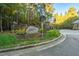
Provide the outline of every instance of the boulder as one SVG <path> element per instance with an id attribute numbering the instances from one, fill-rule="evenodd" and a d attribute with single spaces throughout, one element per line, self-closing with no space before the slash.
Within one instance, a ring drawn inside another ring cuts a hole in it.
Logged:
<path id="1" fill-rule="evenodd" d="M 29 26 L 26 31 L 27 34 L 33 34 L 38 33 L 39 30 L 40 29 L 34 26 Z"/>

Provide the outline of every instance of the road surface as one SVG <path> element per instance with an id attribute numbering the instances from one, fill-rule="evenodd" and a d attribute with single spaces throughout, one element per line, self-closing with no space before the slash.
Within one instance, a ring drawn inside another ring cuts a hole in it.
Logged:
<path id="1" fill-rule="evenodd" d="M 79 30 L 60 30 L 60 32 L 64 34 L 65 36 L 66 34 L 66 38 L 65 41 L 64 41 L 58 45 L 57 45 L 53 47 L 52 48 L 52 43 L 51 45 L 43 46 L 42 46 L 31 48 L 19 50 L 6 52 L 0 53 L 1 56 L 79 56 Z"/>

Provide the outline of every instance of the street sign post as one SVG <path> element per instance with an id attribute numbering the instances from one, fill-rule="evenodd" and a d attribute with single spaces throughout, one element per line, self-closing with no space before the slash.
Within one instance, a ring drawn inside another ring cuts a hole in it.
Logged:
<path id="1" fill-rule="evenodd" d="M 43 37 L 43 32 L 44 28 L 43 25 L 44 27 L 44 22 L 46 19 L 46 15 L 42 5 L 38 4 L 37 7 L 38 7 L 38 11 L 40 14 L 40 19 L 41 23 L 42 35 L 42 39 Z"/>
<path id="2" fill-rule="evenodd" d="M 44 33 L 43 35 L 44 29 L 44 22 L 46 19 L 47 18 L 43 15 L 41 16 L 40 17 L 41 24 L 42 34 L 42 39 L 43 37 Z"/>

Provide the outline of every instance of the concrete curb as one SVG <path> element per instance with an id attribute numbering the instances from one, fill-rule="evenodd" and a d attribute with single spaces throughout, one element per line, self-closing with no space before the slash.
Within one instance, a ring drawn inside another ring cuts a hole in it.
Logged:
<path id="1" fill-rule="evenodd" d="M 52 40 L 40 43 L 28 45 L 23 46 L 19 46 L 11 48 L 1 49 L 0 48 L 0 52 L 6 52 L 10 51 L 19 50 L 21 49 L 34 47 L 47 44 L 51 42 L 53 42 L 63 37 L 65 38 L 63 34 L 60 35 L 60 36 Z"/>
<path id="2" fill-rule="evenodd" d="M 53 42 L 51 42 L 47 44 L 44 44 L 48 46 L 47 47 L 45 46 L 44 48 L 37 50 L 39 51 L 47 49 L 55 46 L 62 43 L 66 38 L 66 35 L 63 35 L 62 37 L 58 39 Z"/>

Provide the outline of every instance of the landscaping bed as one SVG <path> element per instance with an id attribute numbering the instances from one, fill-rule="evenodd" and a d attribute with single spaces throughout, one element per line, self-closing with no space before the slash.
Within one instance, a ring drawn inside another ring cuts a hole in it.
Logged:
<path id="1" fill-rule="evenodd" d="M 34 44 L 47 41 L 52 40 L 57 37 L 60 36 L 60 32 L 57 30 L 51 30 L 47 31 L 44 35 L 43 38 L 39 37 L 35 37 L 28 39 L 21 40 L 17 39 L 15 34 L 11 33 L 1 33 L 0 36 L 0 49 L 5 48 L 9 48 L 18 46 L 22 46 L 27 45 Z"/>

